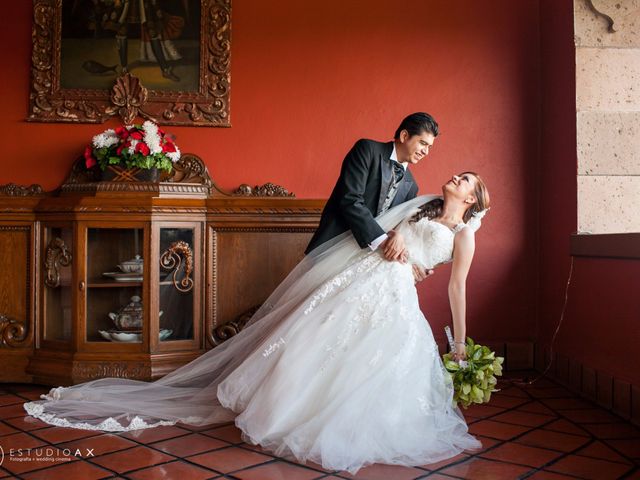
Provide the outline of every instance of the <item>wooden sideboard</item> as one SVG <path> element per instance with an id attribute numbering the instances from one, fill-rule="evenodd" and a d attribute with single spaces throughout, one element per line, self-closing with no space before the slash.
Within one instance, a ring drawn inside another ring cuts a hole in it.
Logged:
<path id="1" fill-rule="evenodd" d="M 243 184 L 234 192 L 224 192 L 213 183 L 202 161 L 194 155 L 184 155 L 170 175 L 165 175 L 157 182 L 103 182 L 77 160 L 64 184 L 54 192 L 45 192 L 37 185 L 26 187 L 11 184 L 0 186 L 0 354 L 0 381 L 31 382 L 50 385 L 67 385 L 109 376 L 148 380 L 158 378 L 193 359 L 240 331 L 256 306 L 260 305 L 303 255 L 303 251 L 317 225 L 324 201 L 298 199 L 281 187 L 271 184 L 253 188 Z M 143 270 L 123 275 L 118 266 L 139 254 Z M 133 316 L 138 324 L 123 326 Z M 121 309 L 133 301 L 131 309 Z"/>

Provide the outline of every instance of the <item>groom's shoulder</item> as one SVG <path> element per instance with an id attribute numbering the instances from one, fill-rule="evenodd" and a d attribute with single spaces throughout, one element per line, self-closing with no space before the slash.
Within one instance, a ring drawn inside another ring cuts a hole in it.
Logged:
<path id="1" fill-rule="evenodd" d="M 361 138 L 355 142 L 354 147 L 355 148 L 363 149 L 375 152 L 384 150 L 388 146 L 390 142 L 381 142 L 374 140 L 365 138 Z"/>

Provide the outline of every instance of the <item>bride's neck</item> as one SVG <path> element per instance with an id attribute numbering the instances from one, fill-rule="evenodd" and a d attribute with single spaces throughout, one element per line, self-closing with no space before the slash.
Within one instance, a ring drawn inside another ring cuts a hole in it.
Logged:
<path id="1" fill-rule="evenodd" d="M 439 220 L 449 223 L 454 224 L 458 224 L 462 222 L 464 214 L 466 210 L 466 206 L 464 204 L 460 204 L 449 202 L 445 199 L 442 209 L 441 213 L 438 217 Z"/>

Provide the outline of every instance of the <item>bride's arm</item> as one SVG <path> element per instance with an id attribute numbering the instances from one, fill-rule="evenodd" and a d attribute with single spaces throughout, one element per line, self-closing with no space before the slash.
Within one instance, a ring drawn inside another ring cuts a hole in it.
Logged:
<path id="1" fill-rule="evenodd" d="M 448 289 L 451 310 L 453 319 L 454 331 L 454 339 L 456 343 L 456 349 L 462 348 L 466 338 L 466 279 L 472 262 L 475 246 L 474 233 L 471 228 L 464 228 L 456 234 L 454 239 L 453 262 Z"/>

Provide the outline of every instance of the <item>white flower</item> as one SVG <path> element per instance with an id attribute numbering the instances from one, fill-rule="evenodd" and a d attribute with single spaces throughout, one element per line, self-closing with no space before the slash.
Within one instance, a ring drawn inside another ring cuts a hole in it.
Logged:
<path id="1" fill-rule="evenodd" d="M 135 153 L 135 148 L 139 141 L 135 139 L 132 139 L 131 144 L 128 148 L 128 152 L 131 156 L 132 155 Z"/>
<path id="2" fill-rule="evenodd" d="M 150 121 L 145 121 L 143 124 L 143 129 L 145 132 L 144 138 L 147 145 L 150 149 L 150 153 L 153 154 L 162 153 L 161 140 L 158 130 L 158 126 L 154 123 Z"/>
<path id="3" fill-rule="evenodd" d="M 473 231 L 477 231 L 481 226 L 481 221 L 489 209 L 490 208 L 488 208 L 478 212 L 474 213 L 470 219 L 468 220 L 467 225 L 473 229 Z"/>
<path id="4" fill-rule="evenodd" d="M 151 134 L 147 132 L 144 137 L 146 145 L 150 148 L 151 154 L 154 154 L 162 152 L 161 141 L 159 135 L 155 134 Z"/>
<path id="5" fill-rule="evenodd" d="M 158 133 L 158 126 L 154 123 L 148 120 L 144 122 L 142 127 L 146 134 L 157 135 Z"/>
<path id="6" fill-rule="evenodd" d="M 176 151 L 174 152 L 168 152 L 166 153 L 167 157 L 169 157 L 172 162 L 175 163 L 180 159 L 181 154 L 179 149 L 177 145 L 174 144 Z"/>
<path id="7" fill-rule="evenodd" d="M 486 214 L 490 208 L 487 208 L 483 210 L 478 212 L 472 213 L 473 217 L 475 217 L 479 219 L 482 219 Z"/>
<path id="8" fill-rule="evenodd" d="M 120 140 L 113 129 L 108 129 L 102 133 L 97 135 L 93 137 L 93 141 L 92 142 L 94 147 L 97 148 L 109 147 L 117 144 Z"/>
<path id="9" fill-rule="evenodd" d="M 150 149 L 151 155 L 155 154 L 160 153 L 162 152 L 162 148 L 159 141 L 157 142 L 147 139 L 146 143 Z"/>

